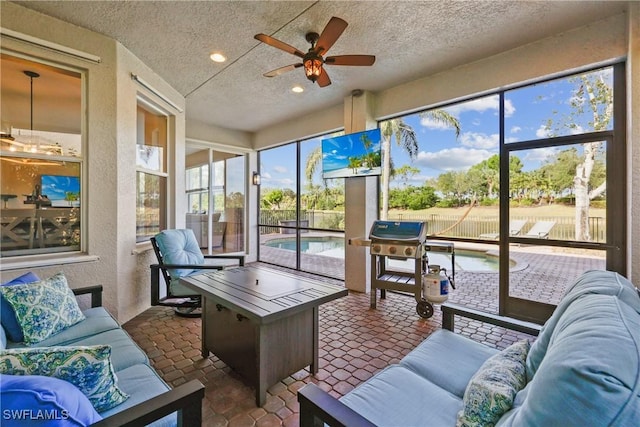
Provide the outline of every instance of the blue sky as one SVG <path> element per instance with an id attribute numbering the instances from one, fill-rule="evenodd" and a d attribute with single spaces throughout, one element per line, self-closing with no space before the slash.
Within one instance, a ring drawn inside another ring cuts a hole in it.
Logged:
<path id="1" fill-rule="evenodd" d="M 420 169 L 420 173 L 411 178 L 409 184 L 422 185 L 428 178 L 435 178 L 443 172 L 465 170 L 499 152 L 499 98 L 497 94 L 443 108 L 459 120 L 461 127 L 460 137 L 456 139 L 454 129 L 415 114 L 403 117 L 404 121 L 416 131 L 420 148 L 417 157 L 411 162 L 406 152 L 392 140 L 391 154 L 395 167 L 410 165 Z M 571 112 L 570 102 L 574 99 L 578 85 L 567 78 L 547 82 L 505 92 L 505 139 L 509 144 L 551 136 L 544 130 L 547 119 L 560 117 Z M 261 152 L 261 171 L 264 188 L 295 188 L 295 144 Z M 554 158 L 558 149 L 550 148 L 518 152 L 526 170 L 537 169 L 546 159 Z M 588 111 L 576 120 L 577 128 L 563 130 L 561 134 L 575 134 L 590 130 L 589 122 L 594 117 Z M 311 146 L 317 146 L 322 138 L 314 138 L 301 146 L 301 156 L 303 167 Z M 611 84 L 611 70 L 596 72 Z M 319 170 L 314 181 L 319 181 Z M 397 179 L 392 185 L 401 185 Z"/>

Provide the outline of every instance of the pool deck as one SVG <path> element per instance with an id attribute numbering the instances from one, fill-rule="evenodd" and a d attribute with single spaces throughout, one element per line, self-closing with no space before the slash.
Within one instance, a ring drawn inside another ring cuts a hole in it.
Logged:
<path id="1" fill-rule="evenodd" d="M 510 259 L 515 261 L 515 265 L 510 271 L 510 295 L 541 302 L 556 304 L 564 293 L 566 286 L 587 269 L 605 269 L 605 259 L 582 253 L 568 253 L 553 247 L 527 247 L 523 245 L 512 245 L 510 249 Z M 450 292 L 450 301 L 491 312 L 498 313 L 498 298 L 499 276 L 498 272 L 476 271 L 466 271 L 457 269 L 455 279 L 456 289 Z M 302 253 L 300 259 L 300 270 L 344 280 L 344 259 L 314 254 Z M 275 233 L 261 236 L 260 255 L 261 261 L 291 268 L 296 268 L 296 252 L 269 247 L 263 244 L 270 240 L 284 238 L 294 238 L 296 235 Z M 456 249 L 483 251 L 494 256 L 499 255 L 497 244 L 458 243 Z M 341 233 L 311 232 L 304 233 L 303 237 L 324 237 L 331 236 L 344 237 Z"/>

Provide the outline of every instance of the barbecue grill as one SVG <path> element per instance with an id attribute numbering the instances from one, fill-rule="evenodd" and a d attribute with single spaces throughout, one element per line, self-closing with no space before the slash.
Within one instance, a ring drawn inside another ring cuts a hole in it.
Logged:
<path id="1" fill-rule="evenodd" d="M 371 262 L 371 293 L 370 308 L 376 308 L 377 296 L 377 290 L 380 289 L 380 296 L 383 300 L 386 296 L 386 290 L 392 290 L 413 294 L 417 303 L 416 310 L 421 317 L 428 318 L 433 315 L 433 305 L 423 296 L 423 276 L 429 273 L 427 251 L 444 251 L 452 254 L 452 265 L 455 265 L 453 244 L 442 242 L 431 242 L 427 245 L 427 223 L 423 221 L 389 221 L 377 220 L 373 224 L 369 233 Z M 387 264 L 387 259 L 407 260 L 414 259 L 414 272 L 394 270 Z M 451 274 L 455 275 L 453 269 Z"/>

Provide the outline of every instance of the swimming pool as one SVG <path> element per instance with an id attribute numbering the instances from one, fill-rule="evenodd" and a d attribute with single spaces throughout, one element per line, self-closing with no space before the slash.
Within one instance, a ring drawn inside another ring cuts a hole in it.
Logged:
<path id="1" fill-rule="evenodd" d="M 498 257 L 489 255 L 483 251 L 463 250 L 457 249 L 455 253 L 455 269 L 458 270 L 485 272 L 497 272 L 499 267 Z M 345 243 L 344 238 L 331 236 L 323 237 L 300 237 L 301 253 L 313 254 L 337 258 L 344 258 L 344 247 Z M 295 238 L 276 238 L 266 242 L 262 245 L 274 248 L 295 251 L 296 249 L 296 242 Z M 442 268 L 451 269 L 451 258 L 448 254 L 435 252 L 428 252 L 428 262 L 432 265 L 440 265 Z M 390 267 L 412 271 L 414 268 L 414 259 L 402 260 L 396 260 L 390 259 L 389 262 Z M 511 267 L 514 267 L 516 263 L 511 261 Z"/>

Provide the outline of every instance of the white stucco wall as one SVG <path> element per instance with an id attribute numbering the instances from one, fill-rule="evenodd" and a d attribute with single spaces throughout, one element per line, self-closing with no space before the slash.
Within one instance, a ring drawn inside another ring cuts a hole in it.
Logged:
<path id="1" fill-rule="evenodd" d="M 163 102 L 147 92 L 131 79 L 130 74 L 135 73 L 184 110 L 184 98 L 119 43 L 100 35 L 7 2 L 1 2 L 2 27 L 98 56 L 102 59 L 98 64 L 78 59 L 24 42 L 2 38 L 2 48 L 50 61 L 86 70 L 87 104 L 86 127 L 83 132 L 87 138 L 87 145 L 83 148 L 85 185 L 87 189 L 88 215 L 82 237 L 88 242 L 87 254 L 93 257 L 90 262 L 70 263 L 68 257 L 54 262 L 50 257 L 22 257 L 23 266 L 17 269 L 11 269 L 12 260 L 4 260 L 0 277 L 5 280 L 29 270 L 35 271 L 42 278 L 63 270 L 72 288 L 101 283 L 104 287 L 103 304 L 119 321 L 124 322 L 149 307 L 149 266 L 154 260 L 149 245 L 135 245 L 135 193 L 136 96 L 138 92 L 145 93 L 148 98 L 162 106 Z M 168 111 L 176 115 L 172 122 L 179 137 L 174 141 L 175 155 L 170 156 L 170 175 L 183 178 L 170 182 L 170 194 L 184 197 L 184 113 Z M 179 218 L 184 222 L 185 203 L 172 197 L 170 204 L 170 224 Z"/>

